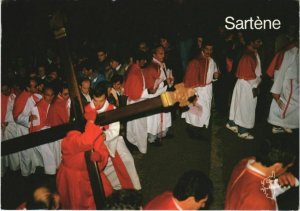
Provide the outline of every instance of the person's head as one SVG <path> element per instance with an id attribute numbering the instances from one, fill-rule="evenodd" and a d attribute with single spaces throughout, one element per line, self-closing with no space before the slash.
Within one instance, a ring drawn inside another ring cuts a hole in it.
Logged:
<path id="1" fill-rule="evenodd" d="M 89 94 L 90 90 L 91 83 L 89 79 L 88 78 L 84 78 L 82 79 L 81 79 L 79 83 L 79 87 L 80 91 L 84 94 Z"/>
<path id="2" fill-rule="evenodd" d="M 134 189 L 122 189 L 120 190 L 115 190 L 106 200 L 105 207 L 103 207 L 107 210 L 139 210 L 141 209 L 142 199 L 141 192 Z"/>
<path id="3" fill-rule="evenodd" d="M 98 83 L 94 90 L 92 96 L 93 99 L 92 99 L 95 106 L 98 109 L 102 108 L 105 103 L 107 98 L 108 90 L 107 85 L 105 81 Z"/>
<path id="4" fill-rule="evenodd" d="M 112 69 L 116 69 L 119 65 L 121 63 L 121 59 L 119 55 L 115 54 L 110 57 L 111 58 L 110 61 L 110 65 Z"/>
<path id="5" fill-rule="evenodd" d="M 53 210 L 61 208 L 60 207 L 60 198 L 57 192 L 54 191 L 49 188 L 50 187 L 44 186 L 39 186 L 32 191 L 26 203 L 26 207 L 28 210 L 39 209 Z"/>
<path id="6" fill-rule="evenodd" d="M 164 62 L 165 55 L 165 51 L 163 47 L 161 46 L 156 46 L 153 50 L 153 58 L 154 58 L 160 62 Z"/>
<path id="7" fill-rule="evenodd" d="M 1 93 L 6 96 L 9 96 L 11 93 L 11 83 L 9 81 L 4 79 L 3 81 L 2 79 L 1 86 Z"/>
<path id="8" fill-rule="evenodd" d="M 51 104 L 55 95 L 54 92 L 53 88 L 48 86 L 49 87 L 45 87 L 43 91 L 43 98 L 47 103 Z"/>
<path id="9" fill-rule="evenodd" d="M 148 52 L 149 48 L 146 42 L 145 41 L 141 41 L 140 43 L 139 41 L 138 48 L 139 50 L 143 52 Z"/>
<path id="10" fill-rule="evenodd" d="M 123 77 L 117 74 L 115 74 L 112 78 L 111 80 L 113 88 L 117 91 L 121 90 L 123 81 Z"/>
<path id="11" fill-rule="evenodd" d="M 103 48 L 99 48 L 97 51 L 97 57 L 99 62 L 104 62 L 107 57 L 107 51 Z"/>
<path id="12" fill-rule="evenodd" d="M 134 53 L 133 56 L 133 62 L 137 64 L 139 67 L 143 68 L 147 62 L 147 59 L 148 57 L 146 53 L 142 51 L 138 51 Z"/>
<path id="13" fill-rule="evenodd" d="M 67 101 L 70 97 L 68 85 L 66 83 L 62 83 L 59 89 L 59 94 L 63 99 Z"/>
<path id="14" fill-rule="evenodd" d="M 27 78 L 26 90 L 29 92 L 33 93 L 37 93 L 38 89 L 36 88 L 38 87 L 37 80 L 34 78 L 29 78 L 28 80 Z"/>
<path id="15" fill-rule="evenodd" d="M 260 148 L 256 154 L 256 162 L 257 162 L 264 166 L 266 170 L 266 174 L 270 176 L 271 176 L 274 172 L 276 177 L 283 173 L 287 171 L 288 168 L 292 166 L 295 159 L 296 158 L 294 149 L 292 145 L 290 143 L 286 142 L 286 138 L 278 136 L 278 137 L 274 138 L 271 140 L 264 140 L 261 144 Z"/>
<path id="16" fill-rule="evenodd" d="M 195 210 L 205 207 L 207 201 L 209 197 L 211 197 L 213 186 L 211 181 L 205 174 L 200 171 L 196 170 L 192 170 L 185 172 L 179 179 L 174 189 L 173 190 L 173 194 L 174 198 L 178 201 L 179 205 L 184 209 Z"/>
<path id="17" fill-rule="evenodd" d="M 38 78 L 37 81 L 38 86 L 37 87 L 37 92 L 41 94 L 42 94 L 45 86 L 45 81 L 40 78 Z"/>
<path id="18" fill-rule="evenodd" d="M 196 38 L 197 44 L 197 46 L 200 50 L 202 48 L 203 40 L 203 36 L 199 34 Z"/>
<path id="19" fill-rule="evenodd" d="M 83 62 L 80 66 L 83 76 L 88 78 L 89 77 L 93 76 L 94 70 L 93 66 L 92 65 L 89 61 L 84 61 L 86 62 Z"/>
<path id="20" fill-rule="evenodd" d="M 203 50 L 202 48 L 203 56 L 206 58 L 210 58 L 212 56 L 213 52 L 213 43 L 210 41 L 205 41 L 203 44 Z"/>
<path id="21" fill-rule="evenodd" d="M 247 46 L 255 50 L 259 49 L 262 45 L 263 44 L 260 34 L 252 32 L 250 32 L 244 36 L 245 38 L 245 42 Z"/>
<path id="22" fill-rule="evenodd" d="M 161 36 L 159 40 L 159 44 L 165 49 L 169 48 L 169 44 L 170 45 L 168 40 L 165 36 Z"/>
<path id="23" fill-rule="evenodd" d="M 45 76 L 46 76 L 46 70 L 45 65 L 41 64 L 39 65 L 38 65 L 37 69 L 38 77 L 41 78 Z"/>

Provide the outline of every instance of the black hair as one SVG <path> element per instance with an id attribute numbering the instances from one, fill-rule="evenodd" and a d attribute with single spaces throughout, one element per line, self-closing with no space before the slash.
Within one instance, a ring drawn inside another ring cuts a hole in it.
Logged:
<path id="1" fill-rule="evenodd" d="M 260 33 L 256 32 L 249 31 L 249 32 L 244 33 L 244 38 L 246 45 L 248 45 L 252 42 L 253 42 L 257 40 L 262 40 L 262 37 Z"/>
<path id="2" fill-rule="evenodd" d="M 157 49 L 161 48 L 164 49 L 162 45 L 158 44 L 154 46 L 152 50 L 152 54 L 155 54 L 157 50 Z"/>
<path id="3" fill-rule="evenodd" d="M 148 54 L 142 51 L 138 50 L 137 51 L 133 53 L 133 61 L 135 62 L 139 60 L 147 60 L 148 58 Z"/>
<path id="4" fill-rule="evenodd" d="M 195 197 L 195 201 L 199 201 L 207 196 L 210 197 L 212 193 L 213 185 L 211 181 L 205 174 L 200 171 L 196 170 L 191 170 L 186 172 L 181 176 L 173 190 L 173 195 L 177 200 L 182 201 L 187 199 L 188 197 L 193 196 Z"/>
<path id="5" fill-rule="evenodd" d="M 83 77 L 79 79 L 78 84 L 79 85 L 81 86 L 82 84 L 82 82 L 86 81 L 90 81 L 90 79 L 86 77 Z"/>
<path id="6" fill-rule="evenodd" d="M 133 189 L 123 189 L 119 190 L 115 190 L 106 200 L 105 206 L 104 208 L 108 210 L 139 210 L 141 207 L 142 201 L 142 197 L 141 192 Z"/>
<path id="7" fill-rule="evenodd" d="M 89 70 L 91 69 L 94 73 L 94 66 L 90 61 L 86 60 L 82 62 L 79 66 L 80 66 L 80 70 L 83 70 L 81 69 L 85 68 Z"/>
<path id="8" fill-rule="evenodd" d="M 30 210 L 39 209 L 53 210 L 56 209 L 56 204 L 54 198 L 54 194 L 56 194 L 56 191 L 52 190 L 49 186 L 45 185 L 39 185 L 41 186 L 36 186 L 31 190 L 27 200 L 26 203 L 26 209 Z M 36 200 L 34 196 L 35 192 L 38 188 L 44 188 L 48 190 L 49 191 L 49 195 L 47 196 L 46 200 Z"/>
<path id="9" fill-rule="evenodd" d="M 256 157 L 256 161 L 267 167 L 271 166 L 276 163 L 282 163 L 283 167 L 284 167 L 291 163 L 295 160 L 296 156 L 295 155 L 295 150 L 293 146 L 286 140 L 286 138 L 280 136 L 276 136 L 266 140 L 262 141 L 260 147 L 255 156 Z"/>
<path id="10" fill-rule="evenodd" d="M 106 81 L 102 81 L 98 83 L 93 91 L 92 96 L 99 97 L 101 97 L 104 93 L 107 98 L 108 82 Z"/>
<path id="11" fill-rule="evenodd" d="M 123 83 L 123 76 L 116 74 L 115 73 L 111 79 L 112 84 L 117 83 L 118 82 Z"/>

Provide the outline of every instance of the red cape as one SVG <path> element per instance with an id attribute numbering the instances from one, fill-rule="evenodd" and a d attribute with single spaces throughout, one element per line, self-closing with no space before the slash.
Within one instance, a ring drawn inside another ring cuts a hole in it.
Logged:
<path id="1" fill-rule="evenodd" d="M 16 122 L 18 118 L 18 117 L 22 112 L 24 109 L 28 99 L 31 95 L 31 93 L 26 91 L 23 91 L 16 99 L 14 104 L 13 113 L 13 117 Z"/>
<path id="2" fill-rule="evenodd" d="M 265 177 L 247 168 L 247 162 L 252 158 L 247 158 L 240 161 L 234 169 L 227 187 L 225 202 L 225 210 L 276 210 L 276 204 L 274 200 L 267 197 L 265 193 L 261 191 L 262 185 L 263 180 L 264 181 Z M 268 189 L 268 196 L 271 197 L 270 189 Z"/>
<path id="3" fill-rule="evenodd" d="M 1 123 L 4 123 L 5 121 L 6 114 L 7 110 L 7 105 L 9 97 L 10 96 L 7 96 L 1 93 Z"/>
<path id="4" fill-rule="evenodd" d="M 143 90 L 144 85 L 143 80 L 143 76 L 141 68 L 136 64 L 131 64 L 133 65 L 130 65 L 127 71 L 127 73 L 125 77 L 123 86 L 124 88 L 124 95 L 128 96 L 128 99 L 133 100 L 137 100 L 141 97 Z"/>
<path id="5" fill-rule="evenodd" d="M 146 89 L 150 89 L 150 90 L 154 88 L 155 81 L 160 77 L 160 69 L 159 64 L 152 62 L 143 70 L 143 73 L 145 81 L 145 85 Z"/>
<path id="6" fill-rule="evenodd" d="M 274 77 L 274 74 L 277 69 L 278 71 L 281 66 L 284 56 L 285 52 L 296 46 L 295 43 L 292 43 L 285 47 L 281 50 L 276 53 L 269 66 L 266 72 L 267 75 L 272 78 Z"/>
<path id="7" fill-rule="evenodd" d="M 200 58 L 191 60 L 188 65 L 186 71 L 183 81 L 186 87 L 193 87 L 204 86 L 206 85 L 206 81 L 208 69 L 209 60 L 203 57 Z"/>
<path id="8" fill-rule="evenodd" d="M 41 128 L 42 128 L 47 125 L 47 115 L 49 103 L 48 103 L 43 99 L 39 101 L 36 106 L 37 106 L 37 107 L 39 114 L 40 121 L 40 125 L 35 126 L 31 126 L 30 129 L 30 133 L 35 132 L 41 130 Z"/>
<path id="9" fill-rule="evenodd" d="M 67 105 L 68 101 L 64 100 L 62 97 L 58 96 L 55 100 L 50 106 L 47 118 L 47 124 L 51 127 L 52 127 L 67 123 L 69 122 L 69 117 Z"/>
<path id="10" fill-rule="evenodd" d="M 246 49 L 243 54 L 238 64 L 236 75 L 237 78 L 247 80 L 252 80 L 256 78 L 255 70 L 257 65 L 257 61 L 255 53 L 247 49 Z"/>
<path id="11" fill-rule="evenodd" d="M 144 206 L 144 210 L 178 210 L 178 209 L 174 203 L 173 198 L 173 194 L 170 192 L 165 192 L 160 195 L 157 196 L 149 202 Z"/>

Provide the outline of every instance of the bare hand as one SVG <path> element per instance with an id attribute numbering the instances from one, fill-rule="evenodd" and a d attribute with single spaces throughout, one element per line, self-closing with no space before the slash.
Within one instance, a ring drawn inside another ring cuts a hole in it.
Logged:
<path id="1" fill-rule="evenodd" d="M 32 114 L 29 116 L 29 122 L 33 122 L 31 121 L 38 119 L 36 115 Z"/>
<path id="2" fill-rule="evenodd" d="M 279 99 L 276 101 L 281 110 L 284 110 L 286 106 L 282 100 L 280 99 Z"/>
<path id="3" fill-rule="evenodd" d="M 213 77 L 214 79 L 218 79 L 221 74 L 221 73 L 222 72 L 218 71 L 213 73 Z"/>
<path id="4" fill-rule="evenodd" d="M 287 172 L 283 174 L 278 177 L 278 182 L 280 186 L 293 186 L 291 187 L 295 186 L 295 181 L 296 183 L 295 176 L 291 173 Z"/>

